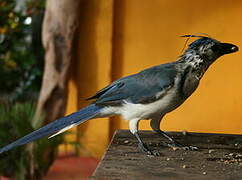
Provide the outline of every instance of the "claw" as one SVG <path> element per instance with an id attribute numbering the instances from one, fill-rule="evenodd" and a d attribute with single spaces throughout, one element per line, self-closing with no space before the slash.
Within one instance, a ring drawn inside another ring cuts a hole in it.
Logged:
<path id="1" fill-rule="evenodd" d="M 145 144 L 139 143 L 138 146 L 143 152 L 147 153 L 147 155 L 160 156 L 160 153 L 158 151 L 154 150 L 153 151 L 148 148 Z"/>
<path id="2" fill-rule="evenodd" d="M 172 142 L 172 144 L 167 144 L 167 146 L 173 148 L 174 150 L 178 149 L 189 150 L 194 150 L 192 151 L 197 150 L 198 150 L 198 148 L 193 146 L 185 146 L 181 144 L 176 141 L 171 137 L 167 134 L 159 129 L 157 130 L 158 129 L 154 130 L 161 136 L 163 136 L 167 138 L 168 140 Z"/>
<path id="3" fill-rule="evenodd" d="M 154 150 L 152 151 L 152 155 L 156 156 L 160 156 L 161 155 L 158 151 Z"/>
<path id="4" fill-rule="evenodd" d="M 189 150 L 196 151 L 198 150 L 198 147 L 194 146 L 188 146 L 189 148 Z"/>

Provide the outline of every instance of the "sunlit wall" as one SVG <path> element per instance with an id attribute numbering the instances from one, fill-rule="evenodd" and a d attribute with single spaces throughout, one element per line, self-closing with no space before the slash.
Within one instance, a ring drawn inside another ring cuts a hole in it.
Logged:
<path id="1" fill-rule="evenodd" d="M 200 1 L 185 0 L 181 1 L 159 0 L 144 1 L 136 0 L 108 0 L 104 1 L 92 0 L 85 3 L 83 9 L 80 14 L 81 23 L 79 29 L 79 34 L 76 41 L 78 45 L 76 53 L 76 58 L 72 68 L 72 73 L 69 85 L 69 100 L 67 110 L 67 114 L 77 110 L 87 104 L 83 99 L 93 94 L 97 90 L 109 84 L 113 80 L 131 74 L 135 73 L 143 69 L 159 64 L 176 60 L 183 48 L 186 39 L 179 37 L 180 35 L 198 33 L 206 33 L 221 41 L 233 43 L 242 48 L 242 1 L 229 1 L 223 0 L 219 1 L 212 1 L 208 0 Z M 242 58 L 241 51 L 237 53 L 228 55 L 222 57 L 215 63 L 210 68 L 203 78 L 198 89 L 181 107 L 165 116 L 161 124 L 161 129 L 169 131 L 179 131 L 183 130 L 199 132 L 234 133 L 242 133 Z M 84 148 L 80 151 L 86 155 L 99 156 L 103 153 L 109 141 L 111 135 L 114 129 L 128 129 L 128 123 L 120 119 L 116 118 L 111 120 L 103 119 L 93 120 L 82 125 L 75 131 L 76 134 L 69 137 L 71 139 L 79 138 Z M 141 129 L 150 129 L 148 120 L 140 123 Z"/>

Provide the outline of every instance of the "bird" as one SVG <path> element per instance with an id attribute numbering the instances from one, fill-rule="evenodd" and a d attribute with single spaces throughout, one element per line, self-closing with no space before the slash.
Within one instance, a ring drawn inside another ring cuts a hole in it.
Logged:
<path id="1" fill-rule="evenodd" d="M 71 128 L 91 119 L 120 115 L 129 122 L 129 131 L 136 137 L 138 144 L 138 148 L 148 155 L 160 155 L 157 151 L 150 149 L 139 136 L 138 127 L 140 120 L 150 120 L 150 125 L 153 131 L 159 135 L 168 139 L 170 142 L 169 146 L 174 147 L 179 147 L 185 149 L 197 150 L 197 147 L 189 146 L 185 146 L 179 143 L 165 132 L 160 129 L 160 124 L 163 117 L 168 113 L 174 110 L 184 103 L 187 98 L 191 96 L 198 86 L 200 81 L 204 74 L 213 62 L 223 55 L 233 53 L 239 50 L 238 46 L 228 43 L 221 42 L 207 35 L 201 35 L 191 34 L 181 36 L 187 38 L 197 38 L 191 43 L 190 43 L 177 60 L 172 62 L 154 66 L 129 76 L 121 78 L 113 82 L 109 85 L 98 91 L 92 96 L 86 99 L 91 101 L 89 105 L 76 112 L 56 120 L 48 124 L 37 130 L 32 132 L 0 149 L 0 154 L 15 147 L 29 143 L 45 136 L 53 137 Z"/>

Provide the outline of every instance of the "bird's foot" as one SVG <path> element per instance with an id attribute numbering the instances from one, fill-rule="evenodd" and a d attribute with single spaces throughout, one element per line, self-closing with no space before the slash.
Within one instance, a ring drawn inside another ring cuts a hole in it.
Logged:
<path id="1" fill-rule="evenodd" d="M 158 151 L 154 150 L 150 150 L 147 146 L 146 144 L 140 143 L 138 145 L 139 149 L 140 149 L 144 152 L 148 154 L 146 155 L 160 156 L 160 153 Z"/>
<path id="2" fill-rule="evenodd" d="M 195 151 L 199 149 L 198 148 L 194 146 L 186 146 L 176 142 L 175 142 L 171 144 L 167 144 L 169 148 L 170 146 L 171 148 L 177 150 L 175 149 L 189 150 Z"/>

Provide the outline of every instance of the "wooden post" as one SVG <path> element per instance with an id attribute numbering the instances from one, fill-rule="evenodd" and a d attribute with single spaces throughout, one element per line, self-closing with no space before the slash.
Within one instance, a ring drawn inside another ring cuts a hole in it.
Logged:
<path id="1" fill-rule="evenodd" d="M 167 142 L 165 138 L 161 138 L 151 131 L 140 131 L 140 136 L 147 144 L 151 149 L 159 151 L 161 155 L 159 156 L 149 156 L 137 149 L 137 141 L 133 135 L 127 130 L 118 130 L 115 134 L 109 147 L 93 175 L 91 179 L 150 179 L 154 180 L 165 179 L 187 179 L 185 180 L 194 179 L 241 179 L 242 175 L 242 135 L 215 134 L 178 132 L 174 132 L 168 133 L 181 143 L 188 145 L 196 146 L 200 149 L 197 151 L 187 151 L 176 148 L 170 148 L 163 146 L 165 141 Z"/>

